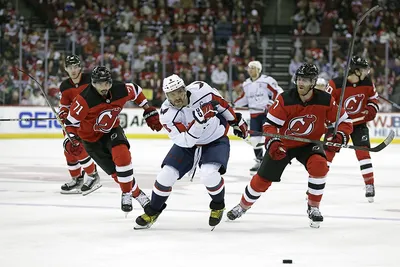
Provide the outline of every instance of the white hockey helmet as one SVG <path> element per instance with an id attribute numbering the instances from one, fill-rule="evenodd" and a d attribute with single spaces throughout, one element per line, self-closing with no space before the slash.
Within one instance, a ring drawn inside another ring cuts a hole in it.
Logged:
<path id="1" fill-rule="evenodd" d="M 260 74 L 262 70 L 262 64 L 258 61 L 251 61 L 248 63 L 248 67 L 250 68 L 253 67 L 258 69 Z"/>
<path id="2" fill-rule="evenodd" d="M 163 91 L 164 93 L 168 93 L 176 90 L 182 87 L 185 87 L 184 81 L 177 75 L 175 74 L 173 74 L 163 79 Z"/>

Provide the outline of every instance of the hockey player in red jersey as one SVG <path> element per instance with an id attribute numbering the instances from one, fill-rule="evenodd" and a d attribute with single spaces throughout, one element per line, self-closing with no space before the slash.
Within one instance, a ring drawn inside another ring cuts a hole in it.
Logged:
<path id="1" fill-rule="evenodd" d="M 319 209 L 325 185 L 326 176 L 328 172 L 327 160 L 322 146 L 311 143 L 306 143 L 285 139 L 267 137 L 265 141 L 266 152 L 257 174 L 253 176 L 250 182 L 246 187 L 239 204 L 227 213 L 229 219 L 234 220 L 242 216 L 270 186 L 274 182 L 279 182 L 284 170 L 291 160 L 295 158 L 304 165 L 309 175 L 308 182 L 308 216 L 311 222 L 309 226 L 317 228 L 324 219 Z M 297 70 L 295 79 L 297 88 L 283 92 L 270 108 L 263 128 L 264 132 L 319 140 L 325 131 L 325 122 L 335 122 L 338 107 L 333 97 L 324 91 L 314 90 L 318 74 L 318 68 L 312 64 L 304 64 Z M 332 136 L 332 142 L 345 144 L 352 129 L 352 123 L 342 108 L 337 135 Z M 337 147 L 328 147 L 329 150 L 339 151 Z"/>
<path id="2" fill-rule="evenodd" d="M 61 193 L 66 194 L 71 194 L 82 193 L 86 195 L 91 192 L 91 180 L 98 179 L 98 175 L 95 164 L 92 159 L 83 148 L 81 154 L 74 155 L 65 151 L 64 153 L 72 180 L 61 186 Z M 69 78 L 63 81 L 60 86 L 61 97 L 59 113 L 58 114 L 64 124 L 64 122 L 68 115 L 70 106 L 75 97 L 91 83 L 90 73 L 82 73 L 81 61 L 77 55 L 70 55 L 65 58 L 65 69 L 68 74 Z M 84 175 L 85 171 L 88 176 L 84 184 Z"/>
<path id="3" fill-rule="evenodd" d="M 149 202 L 148 198 L 139 188 L 133 176 L 133 166 L 131 161 L 130 146 L 122 128 L 119 124 L 120 122 L 118 116 L 127 101 L 133 101 L 144 110 L 143 118 L 144 117 L 149 127 L 153 130 L 159 131 L 163 128 L 159 121 L 159 115 L 156 109 L 148 105 L 147 100 L 142 92 L 142 88 L 133 83 L 125 83 L 117 81 L 112 81 L 110 71 L 105 67 L 99 66 L 94 68 L 91 74 L 91 84 L 77 96 L 71 106 L 69 114 L 66 120 L 66 128 L 72 138 L 72 143 L 67 137 L 64 141 L 64 146 L 65 150 L 72 154 L 79 154 L 85 148 L 88 153 L 103 170 L 109 175 L 111 175 L 120 186 L 122 192 L 121 203 L 121 209 L 125 212 L 130 212 L 132 209 L 132 196 L 143 206 Z M 94 184 L 98 183 L 98 180 L 92 180 Z M 82 143 L 76 140 L 81 139 Z"/>
<path id="4" fill-rule="evenodd" d="M 378 102 L 378 96 L 373 83 L 368 76 L 370 70 L 368 62 L 364 59 L 358 56 L 354 56 L 351 60 L 343 101 L 343 106 L 349 116 L 353 121 L 354 127 L 351 137 L 353 144 L 357 146 L 361 146 L 370 147 L 369 130 L 366 123 L 374 119 L 379 109 Z M 361 173 L 363 177 L 366 188 L 365 196 L 369 202 L 373 202 L 375 194 L 374 181 L 374 176 L 371 158 L 369 151 L 355 150 L 356 156 L 359 162 Z M 329 81 L 325 91 L 329 92 L 338 102 L 340 98 L 343 81 L 343 76 Z M 329 166 L 330 165 L 336 152 L 326 151 Z"/>

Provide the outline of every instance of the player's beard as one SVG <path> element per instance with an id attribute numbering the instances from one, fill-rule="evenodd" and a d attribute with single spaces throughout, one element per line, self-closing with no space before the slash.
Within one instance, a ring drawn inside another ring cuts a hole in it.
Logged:
<path id="1" fill-rule="evenodd" d="M 186 99 L 185 97 L 180 99 L 174 100 L 173 106 L 178 107 L 176 108 L 181 108 L 187 105 L 187 97 Z"/>

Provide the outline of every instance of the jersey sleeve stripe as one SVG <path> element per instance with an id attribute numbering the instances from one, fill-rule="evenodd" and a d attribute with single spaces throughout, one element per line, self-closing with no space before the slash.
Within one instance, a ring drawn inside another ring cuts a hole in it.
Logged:
<path id="1" fill-rule="evenodd" d="M 285 121 L 278 118 L 274 116 L 270 113 L 268 113 L 267 116 L 267 120 L 271 122 L 271 124 L 272 124 L 278 127 L 282 127 L 284 125 Z"/>
<path id="2" fill-rule="evenodd" d="M 375 108 L 378 113 L 379 110 L 379 106 L 376 104 L 372 102 L 370 102 L 366 105 L 369 106 L 371 106 Z"/>
<path id="3" fill-rule="evenodd" d="M 186 132 L 187 130 L 186 128 L 182 123 L 178 122 L 174 122 L 173 124 L 177 129 L 179 132 L 179 133 Z"/>

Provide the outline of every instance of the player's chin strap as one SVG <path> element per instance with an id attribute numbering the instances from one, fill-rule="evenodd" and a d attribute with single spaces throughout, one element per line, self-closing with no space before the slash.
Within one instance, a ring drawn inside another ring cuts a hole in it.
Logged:
<path id="1" fill-rule="evenodd" d="M 324 146 L 328 146 L 344 148 L 352 149 L 357 150 L 362 150 L 372 152 L 378 152 L 382 150 L 391 143 L 395 135 L 395 132 L 391 129 L 389 134 L 384 141 L 377 146 L 375 147 L 370 148 L 362 146 L 356 146 L 345 144 L 335 143 L 327 141 L 315 140 L 304 138 L 294 136 L 275 134 L 262 132 L 252 131 L 251 130 L 248 132 L 254 136 L 260 135 L 258 136 L 266 136 L 276 138 L 284 139 L 301 142 L 308 143 L 312 143 Z M 261 143 L 260 143 L 256 145 L 258 146 L 262 146 L 265 144 Z"/>

